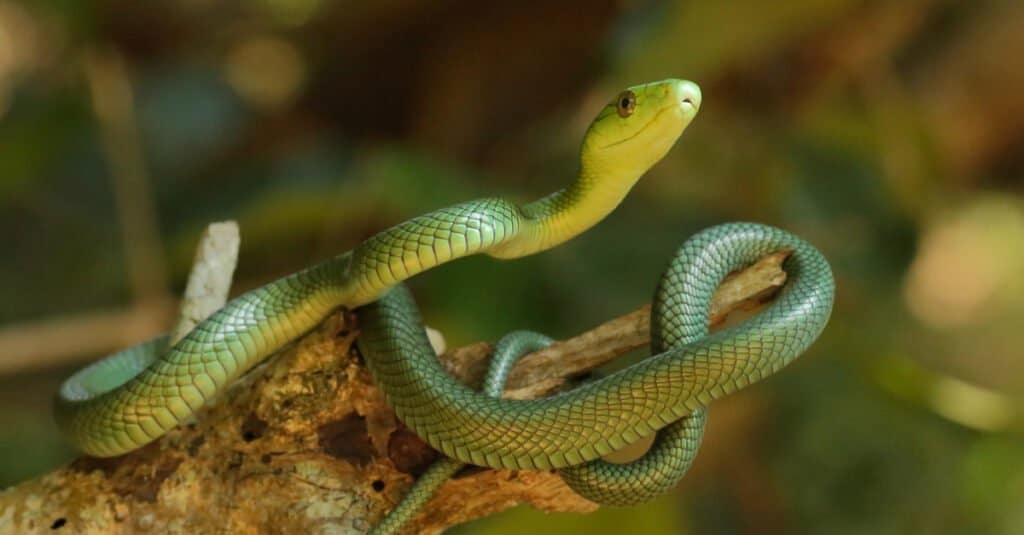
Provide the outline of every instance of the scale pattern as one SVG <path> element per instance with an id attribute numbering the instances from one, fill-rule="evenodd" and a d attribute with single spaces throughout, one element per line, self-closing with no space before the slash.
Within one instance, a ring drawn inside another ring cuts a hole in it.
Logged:
<path id="1" fill-rule="evenodd" d="M 124 351 L 72 375 L 58 392 L 55 411 L 59 427 L 83 452 L 97 456 L 119 455 L 145 445 L 187 419 L 232 381 L 281 347 L 312 328 L 333 309 L 340 307 L 353 308 L 370 303 L 398 282 L 445 262 L 480 252 L 503 259 L 524 256 L 556 246 L 592 226 L 613 210 L 648 168 L 664 156 L 696 114 L 702 97 L 698 86 L 685 80 L 669 79 L 628 88 L 637 100 L 628 114 L 616 113 L 617 98 L 606 104 L 586 132 L 581 150 L 579 175 L 569 186 L 533 203 L 518 206 L 502 199 L 483 199 L 445 208 L 413 219 L 386 230 L 360 244 L 354 250 L 250 292 L 228 303 L 170 348 L 161 340 Z"/>
<path id="2" fill-rule="evenodd" d="M 493 249 L 516 237 L 527 239 L 529 234 L 520 230 L 537 224 L 522 217 L 517 206 L 501 199 L 484 199 L 445 208 L 410 220 L 375 235 L 347 253 L 239 296 L 199 325 L 173 347 L 167 348 L 165 338 L 125 350 L 84 368 L 65 381 L 57 395 L 55 415 L 59 426 L 80 449 L 91 455 L 104 457 L 122 454 L 153 441 L 193 415 L 227 385 L 282 346 L 314 327 L 332 310 L 340 306 L 355 307 L 371 301 L 396 282 L 453 259 Z"/>
<path id="3" fill-rule="evenodd" d="M 705 426 L 707 410 L 701 409 L 674 422 L 657 432 L 655 439 L 648 452 L 635 461 L 619 464 L 598 459 L 581 465 L 563 469 L 559 471 L 561 477 L 576 493 L 593 502 L 607 506 L 630 506 L 642 504 L 675 488 L 688 471 L 699 449 Z"/>
<path id="4" fill-rule="evenodd" d="M 496 467 L 560 467 L 560 476 L 578 494 L 601 505 L 626 506 L 641 504 L 674 488 L 687 472 L 698 451 L 706 423 L 708 402 L 773 373 L 798 356 L 818 336 L 830 316 L 835 285 L 827 262 L 814 247 L 782 230 L 751 223 L 731 223 L 705 230 L 683 244 L 658 283 L 652 310 L 652 353 L 661 353 L 649 360 L 559 397 L 563 403 L 547 405 L 527 401 L 499 400 L 506 379 L 520 357 L 550 345 L 553 340 L 542 334 L 522 330 L 505 335 L 497 344 L 479 395 L 448 376 L 433 354 L 411 295 L 401 285 L 361 311 L 363 334 L 358 343 L 369 368 L 403 422 L 450 457 L 436 462 L 413 486 L 397 506 L 371 532 L 377 535 L 397 533 L 447 480 L 461 468 L 464 461 Z M 786 267 L 791 280 L 775 303 L 755 319 L 721 333 L 713 343 L 702 343 L 707 339 L 710 298 L 726 274 L 779 249 L 793 251 Z M 576 433 L 591 434 L 589 440 L 611 444 L 630 442 L 644 430 L 660 428 L 649 451 L 633 462 L 618 464 L 588 457 L 602 448 L 578 445 L 571 435 L 553 435 L 552 429 L 543 429 L 540 435 L 511 427 L 552 420 L 544 412 L 558 410 L 577 418 L 568 422 Z M 606 393 L 622 383 L 634 387 L 631 391 L 617 390 L 617 405 L 609 405 Z M 493 438 L 481 447 L 483 436 L 459 430 L 485 431 Z M 493 416 L 482 424 L 470 421 L 475 413 Z M 650 404 L 650 399 L 671 400 L 677 406 Z M 539 451 L 535 457 L 517 456 L 517 451 Z M 687 391 L 676 388 L 679 383 L 695 386 Z M 675 415 L 675 421 L 666 421 L 665 412 Z M 697 385 L 686 378 L 703 379 Z M 663 372 L 672 369 L 677 378 Z M 650 424 L 651 413 L 659 420 Z"/>
<path id="5" fill-rule="evenodd" d="M 498 342 L 479 395 L 445 375 L 425 338 L 414 301 L 402 286 L 361 311 L 364 333 L 358 342 L 372 373 L 403 421 L 439 450 L 466 452 L 473 463 L 507 467 L 534 466 L 562 466 L 560 476 L 578 494 L 601 505 L 626 506 L 641 504 L 674 488 L 690 468 L 701 443 L 709 401 L 773 373 L 795 358 L 819 335 L 831 312 L 835 284 L 826 261 L 811 245 L 781 230 L 753 223 L 732 223 L 705 230 L 684 243 L 659 281 L 652 310 L 652 348 L 655 371 L 673 367 L 681 375 L 707 379 L 700 387 L 674 396 L 679 408 L 661 409 L 679 415 L 658 431 L 650 450 L 634 462 L 618 464 L 598 459 L 558 465 L 561 459 L 585 458 L 591 451 L 579 448 L 569 435 L 548 435 L 535 444 L 526 443 L 524 428 L 508 436 L 494 430 L 487 450 L 458 444 L 473 436 L 468 433 L 440 443 L 438 428 L 451 436 L 468 427 L 478 431 L 482 426 L 466 420 L 448 426 L 448 418 L 464 415 L 454 410 L 433 419 L 430 411 L 491 400 L 489 407 L 468 407 L 466 413 L 501 415 L 487 424 L 528 425 L 532 421 L 543 421 L 543 411 L 566 405 L 542 406 L 526 401 L 497 401 L 514 364 L 523 356 L 553 343 L 546 335 L 527 331 L 511 332 Z M 632 441 L 638 429 L 657 427 L 644 418 L 651 413 L 621 410 L 647 406 L 652 392 L 678 392 L 670 375 L 646 372 L 631 376 L 630 370 L 644 368 L 648 361 L 586 386 L 596 392 L 581 397 L 574 392 L 558 396 L 569 401 L 571 414 L 584 415 L 573 422 L 576 433 L 595 428 L 595 442 L 612 436 L 612 419 L 635 426 L 621 431 L 621 442 Z M 700 344 L 707 336 L 710 298 L 726 274 L 768 253 L 787 249 L 793 252 L 786 266 L 792 278 L 777 302 L 755 319 L 722 333 L 713 344 Z M 451 457 L 438 461 L 419 478 L 400 503 L 371 532 L 378 535 L 397 533 L 447 480 L 463 466 L 463 459 Z M 619 397 L 620 406 L 608 406 L 604 392 L 623 382 L 633 386 L 634 401 Z M 516 449 L 542 451 L 536 458 L 516 457 Z"/>
<path id="6" fill-rule="evenodd" d="M 732 223 L 705 230 L 687 241 L 674 257 L 657 290 L 663 302 L 652 335 L 655 344 L 668 350 L 602 379 L 549 398 L 533 400 L 496 400 L 467 388 L 447 374 L 431 350 L 411 295 L 400 285 L 360 311 L 363 332 L 358 343 L 372 373 L 401 420 L 435 448 L 456 459 L 477 465 L 516 469 L 549 469 L 577 465 L 604 455 L 706 407 L 710 402 L 774 373 L 798 356 L 816 339 L 830 316 L 835 291 L 831 271 L 825 259 L 811 245 L 779 229 L 751 223 Z M 750 264 L 765 255 L 780 250 L 794 251 L 784 266 L 791 279 L 771 306 L 751 320 L 687 344 L 682 333 L 699 331 L 706 323 L 707 305 L 718 284 L 730 272 Z"/>
<path id="7" fill-rule="evenodd" d="M 452 458 L 444 458 L 435 462 L 416 481 L 399 503 L 370 531 L 370 535 L 388 535 L 400 532 L 401 528 L 427 503 L 441 485 L 466 465 L 462 462 Z M 506 335 L 496 344 L 492 358 L 481 387 L 482 395 L 500 398 L 507 378 L 516 363 L 521 357 L 550 345 L 554 341 L 543 334 L 528 331 L 516 331 Z"/>
<path id="8" fill-rule="evenodd" d="M 565 475 L 579 491 L 598 501 L 624 503 L 624 488 L 642 498 L 674 483 L 686 470 L 698 446 L 706 407 L 711 401 L 776 372 L 807 348 L 823 329 L 831 311 L 834 288 L 829 265 L 813 247 L 783 231 L 756 224 L 727 224 L 701 232 L 683 245 L 660 282 L 652 332 L 653 347 L 664 351 L 620 372 L 553 397 L 537 400 L 502 400 L 496 396 L 515 358 L 547 339 L 525 336 L 507 343 L 481 394 L 448 377 L 429 345 L 415 305 L 401 281 L 440 264 L 478 252 L 509 259 L 546 250 L 586 230 L 614 209 L 643 173 L 664 155 L 696 113 L 700 102 L 700 89 L 688 81 L 668 80 L 631 88 L 638 100 L 631 114 L 617 114 L 615 100 L 600 113 L 585 137 L 578 180 L 565 189 L 521 207 L 501 199 L 485 199 L 438 210 L 385 230 L 344 254 L 238 297 L 171 347 L 162 338 L 122 351 L 76 373 L 59 389 L 56 412 L 59 425 L 81 450 L 96 457 L 122 454 L 149 443 L 194 414 L 228 384 L 282 346 L 314 327 L 335 307 L 359 307 L 364 329 L 358 343 L 378 384 L 405 424 L 450 458 L 428 473 L 425 485 L 445 480 L 462 463 L 517 469 L 566 468 Z M 706 337 L 703 333 L 710 297 L 724 275 L 781 248 L 794 251 L 786 266 L 791 280 L 769 308 L 750 321 Z M 595 459 L 662 429 L 649 455 L 632 464 L 616 467 Z M 422 504 L 430 495 L 416 491 L 398 518 Z"/>

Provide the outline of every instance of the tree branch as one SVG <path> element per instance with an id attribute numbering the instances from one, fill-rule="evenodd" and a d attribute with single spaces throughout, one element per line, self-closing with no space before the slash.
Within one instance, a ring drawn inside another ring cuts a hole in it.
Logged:
<path id="1" fill-rule="evenodd" d="M 193 533 L 289 533 L 294 532 L 363 533 L 402 497 L 411 483 L 438 455 L 396 420 L 352 348 L 358 326 L 352 314 L 334 314 L 312 332 L 232 385 L 195 423 L 176 429 L 159 441 L 130 454 L 110 459 L 81 458 L 69 465 L 0 493 L 0 532 L 40 532 L 65 529 L 70 533 L 131 533 L 151 531 Z M 431 533 L 526 502 L 545 511 L 589 512 L 597 506 L 575 495 L 552 472 L 494 470 L 471 468 L 447 483 L 410 526 L 409 533 Z M 524 359 L 510 377 L 508 397 L 539 397 L 555 391 L 590 369 L 648 343 L 649 307 L 644 307 Z M 752 308 L 769 298 L 785 281 L 781 265 L 786 252 L 769 256 L 723 283 L 712 304 L 713 323 L 721 323 L 730 311 Z M 490 345 L 475 344 L 446 353 L 442 360 L 457 377 L 472 384 L 482 376 Z"/>

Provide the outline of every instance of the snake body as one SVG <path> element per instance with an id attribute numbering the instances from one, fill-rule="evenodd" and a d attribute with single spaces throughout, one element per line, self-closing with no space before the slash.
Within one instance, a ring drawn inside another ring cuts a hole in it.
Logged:
<path id="1" fill-rule="evenodd" d="M 433 485 L 447 478 L 460 462 L 507 468 L 564 468 L 563 476 L 578 491 L 600 503 L 631 503 L 673 486 L 692 461 L 703 428 L 704 408 L 710 401 L 775 372 L 798 355 L 818 336 L 831 311 L 833 283 L 827 263 L 809 244 L 777 229 L 751 224 L 728 224 L 701 233 L 682 246 L 659 285 L 651 336 L 656 355 L 618 373 L 551 398 L 513 401 L 495 398 L 514 360 L 546 338 L 516 338 L 491 370 L 485 393 L 477 393 L 448 377 L 430 349 L 414 303 L 400 282 L 434 266 L 478 252 L 497 258 L 516 258 L 549 249 L 583 232 L 613 211 L 640 177 L 666 154 L 698 111 L 701 95 L 695 83 L 679 80 L 665 80 L 626 89 L 602 109 L 583 137 L 578 177 L 569 186 L 535 202 L 519 205 L 500 198 L 476 200 L 416 217 L 371 237 L 353 250 L 235 298 L 170 348 L 165 337 L 116 353 L 77 372 L 60 387 L 55 414 L 60 428 L 82 451 L 95 456 L 116 456 L 150 443 L 192 415 L 224 387 L 285 344 L 309 330 L 337 307 L 359 308 L 362 332 L 358 343 L 377 382 L 403 422 L 433 446 L 452 458 L 423 477 Z M 792 279 L 775 302 L 755 319 L 706 337 L 706 304 L 722 276 L 780 248 L 794 251 L 786 265 Z M 597 458 L 660 429 L 653 450 L 637 462 L 616 467 Z M 408 511 L 430 494 L 413 493 Z"/>
<path id="2" fill-rule="evenodd" d="M 506 400 L 475 392 L 449 375 L 433 353 L 412 297 L 401 285 L 359 311 L 362 331 L 358 344 L 374 377 L 400 419 L 430 445 L 458 461 L 496 468 L 545 469 L 573 467 L 565 479 L 585 496 L 601 503 L 626 504 L 642 501 L 670 487 L 686 471 L 698 445 L 708 403 L 773 374 L 800 355 L 818 336 L 830 317 L 834 296 L 834 282 L 828 262 L 813 246 L 785 231 L 754 223 L 729 223 L 701 231 L 682 245 L 658 285 L 652 319 L 652 347 L 663 351 L 612 375 L 545 399 Z M 710 299 L 724 276 L 780 249 L 792 251 L 784 266 L 790 279 L 773 303 L 755 318 L 705 337 Z M 665 427 L 644 459 L 624 466 L 594 460 Z"/>
<path id="3" fill-rule="evenodd" d="M 440 264 L 471 254 L 485 253 L 498 258 L 513 258 L 539 252 L 564 242 L 598 222 L 618 205 L 639 178 L 666 154 L 698 111 L 701 94 L 695 83 L 681 80 L 667 80 L 628 88 L 602 109 L 585 134 L 580 157 L 580 170 L 576 179 L 567 187 L 537 201 L 520 206 L 500 198 L 478 200 L 445 208 L 408 220 L 369 238 L 351 251 L 237 297 L 201 323 L 173 347 L 165 347 L 158 341 L 117 353 L 72 375 L 59 389 L 55 412 L 58 425 L 83 452 L 96 456 L 115 456 L 146 445 L 187 419 L 228 384 L 288 342 L 307 332 L 338 306 L 353 308 L 372 302 L 397 283 Z"/>
<path id="4" fill-rule="evenodd" d="M 434 448 L 461 461 L 481 466 L 515 469 L 551 469 L 580 464 L 612 452 L 707 406 L 710 402 L 776 372 L 801 353 L 816 339 L 831 313 L 833 280 L 827 262 L 812 246 L 784 231 L 756 224 L 726 224 L 703 231 L 687 241 L 671 263 L 659 289 L 662 320 L 670 330 L 653 323 L 652 344 L 667 350 L 603 379 L 548 398 L 527 400 L 506 400 L 487 397 L 461 384 L 447 373 L 431 349 L 409 293 L 396 288 L 359 312 L 363 321 L 358 345 L 367 357 L 367 364 L 399 418 Z M 682 343 L 678 330 L 703 328 L 711 295 L 726 275 L 780 249 L 794 251 L 785 267 L 791 279 L 772 304 L 753 319 L 689 343 Z"/>

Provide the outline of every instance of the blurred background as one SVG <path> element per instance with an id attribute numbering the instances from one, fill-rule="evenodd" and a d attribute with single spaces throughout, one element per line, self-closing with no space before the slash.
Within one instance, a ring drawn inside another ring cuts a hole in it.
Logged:
<path id="1" fill-rule="evenodd" d="M 797 0 L 782 1 L 586 0 L 495 2 L 400 0 L 360 3 L 317 0 L 25 1 L 0 0 L 0 404 L 0 488 L 44 472 L 73 457 L 50 421 L 50 399 L 61 379 L 82 363 L 168 328 L 200 232 L 211 220 L 238 219 L 243 233 L 235 290 L 241 292 L 351 247 L 386 226 L 433 209 L 486 195 L 531 200 L 571 181 L 583 130 L 605 101 L 625 86 L 668 77 L 690 78 L 703 86 L 704 107 L 679 144 L 600 226 L 554 251 L 509 263 L 474 257 L 424 274 L 412 283 L 429 320 L 455 346 L 527 327 L 566 337 L 646 303 L 669 256 L 690 233 L 722 221 L 755 220 L 785 227 L 820 246 L 837 271 L 838 299 L 831 325 L 810 352 L 785 371 L 712 407 L 708 436 L 694 469 L 677 492 L 646 506 L 580 515 L 546 515 L 523 507 L 458 528 L 454 533 L 1024 533 L 1024 98 L 1024 69 L 1014 67 L 1024 46 L 1024 2 Z"/>

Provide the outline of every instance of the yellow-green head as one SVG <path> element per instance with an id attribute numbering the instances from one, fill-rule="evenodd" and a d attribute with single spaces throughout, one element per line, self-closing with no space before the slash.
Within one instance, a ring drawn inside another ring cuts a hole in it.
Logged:
<path id="1" fill-rule="evenodd" d="M 604 107 L 589 128 L 584 138 L 581 154 L 582 175 L 590 180 L 599 180 L 603 177 L 613 180 L 629 182 L 627 188 L 666 154 L 695 116 L 701 104 L 701 91 L 695 83 L 675 78 L 626 88 Z"/>
<path id="2" fill-rule="evenodd" d="M 603 108 L 587 130 L 582 146 L 580 174 L 574 182 L 564 189 L 522 207 L 521 211 L 526 217 L 521 235 L 490 251 L 489 255 L 501 258 L 518 257 L 547 249 L 574 237 L 600 221 L 618 205 L 640 177 L 668 152 L 697 113 L 701 103 L 701 91 L 694 82 L 671 79 L 628 88 L 620 93 Z"/>

